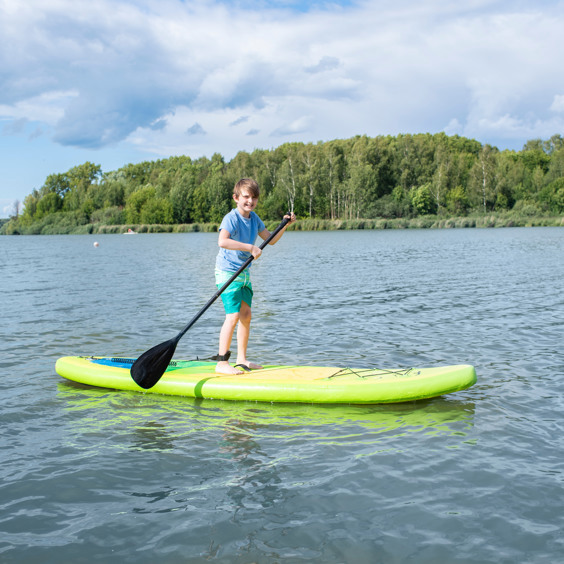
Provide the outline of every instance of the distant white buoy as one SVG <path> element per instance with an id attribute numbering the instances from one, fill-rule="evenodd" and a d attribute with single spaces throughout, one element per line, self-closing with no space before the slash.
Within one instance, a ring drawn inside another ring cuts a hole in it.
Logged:
<path id="1" fill-rule="evenodd" d="M 99 244 L 97 241 L 93 243 L 94 247 L 98 247 L 99 245 Z"/>

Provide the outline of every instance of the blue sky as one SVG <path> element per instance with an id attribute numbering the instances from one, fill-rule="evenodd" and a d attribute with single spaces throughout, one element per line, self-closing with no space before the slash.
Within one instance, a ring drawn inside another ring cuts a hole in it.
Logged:
<path id="1" fill-rule="evenodd" d="M 363 134 L 371 136 L 443 131 L 473 138 L 499 147 L 520 150 L 527 140 L 564 134 L 564 79 L 561 35 L 564 24 L 564 2 L 405 0 L 342 1 L 252 0 L 229 1 L 209 0 L 0 0 L 0 218 L 12 212 L 14 200 L 22 201 L 35 188 L 40 189 L 48 174 L 62 172 L 90 160 L 107 172 L 131 163 L 183 154 L 195 158 L 219 152 L 229 161 L 239 150 L 268 149 L 290 141 L 314 142 Z"/>

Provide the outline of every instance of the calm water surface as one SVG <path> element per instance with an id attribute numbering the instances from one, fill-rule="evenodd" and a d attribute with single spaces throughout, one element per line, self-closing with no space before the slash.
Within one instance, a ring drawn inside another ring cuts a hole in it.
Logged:
<path id="1" fill-rule="evenodd" d="M 328 406 L 210 401 L 94 389 L 65 382 L 53 370 L 58 356 L 86 354 L 135 355 L 176 334 L 214 293 L 213 272 L 216 234 L 1 237 L 0 416 L 0 563 L 276 563 L 551 563 L 564 562 L 564 487 L 563 440 L 564 377 L 563 332 L 564 228 L 530 229 L 287 233 L 278 245 L 268 248 L 252 268 L 255 296 L 250 358 L 261 362 L 321 365 L 397 367 L 474 363 L 479 382 L 469 390 L 427 401 L 385 406 Z M 179 359 L 214 355 L 223 312 L 218 301 L 183 338 L 176 351 Z"/>

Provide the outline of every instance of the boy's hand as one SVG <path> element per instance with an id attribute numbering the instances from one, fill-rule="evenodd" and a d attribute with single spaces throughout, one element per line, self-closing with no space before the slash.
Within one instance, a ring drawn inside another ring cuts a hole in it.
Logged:
<path id="1" fill-rule="evenodd" d="M 258 247 L 254 245 L 252 245 L 250 251 L 254 259 L 256 259 L 260 257 L 262 253 L 262 250 Z"/>
<path id="2" fill-rule="evenodd" d="M 294 212 L 287 214 L 283 217 L 290 219 L 290 222 L 288 223 L 294 223 L 296 220 L 296 216 Z"/>

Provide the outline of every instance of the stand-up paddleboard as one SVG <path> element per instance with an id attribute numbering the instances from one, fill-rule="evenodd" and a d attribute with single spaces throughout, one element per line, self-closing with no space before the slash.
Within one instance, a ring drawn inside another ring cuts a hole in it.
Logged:
<path id="1" fill-rule="evenodd" d="M 385 369 L 363 369 L 305 366 L 269 366 L 238 375 L 224 375 L 215 373 L 216 362 L 206 361 L 187 361 L 179 360 L 171 362 L 160 380 L 148 390 L 141 388 L 131 377 L 130 370 L 135 359 L 129 358 L 95 357 L 77 357 L 67 356 L 56 361 L 56 371 L 62 377 L 80 383 L 104 388 L 213 399 L 277 402 L 373 404 L 405 402 L 434 397 L 466 389 L 476 382 L 475 368 L 470 365 L 457 365 L 431 368 Z"/>

